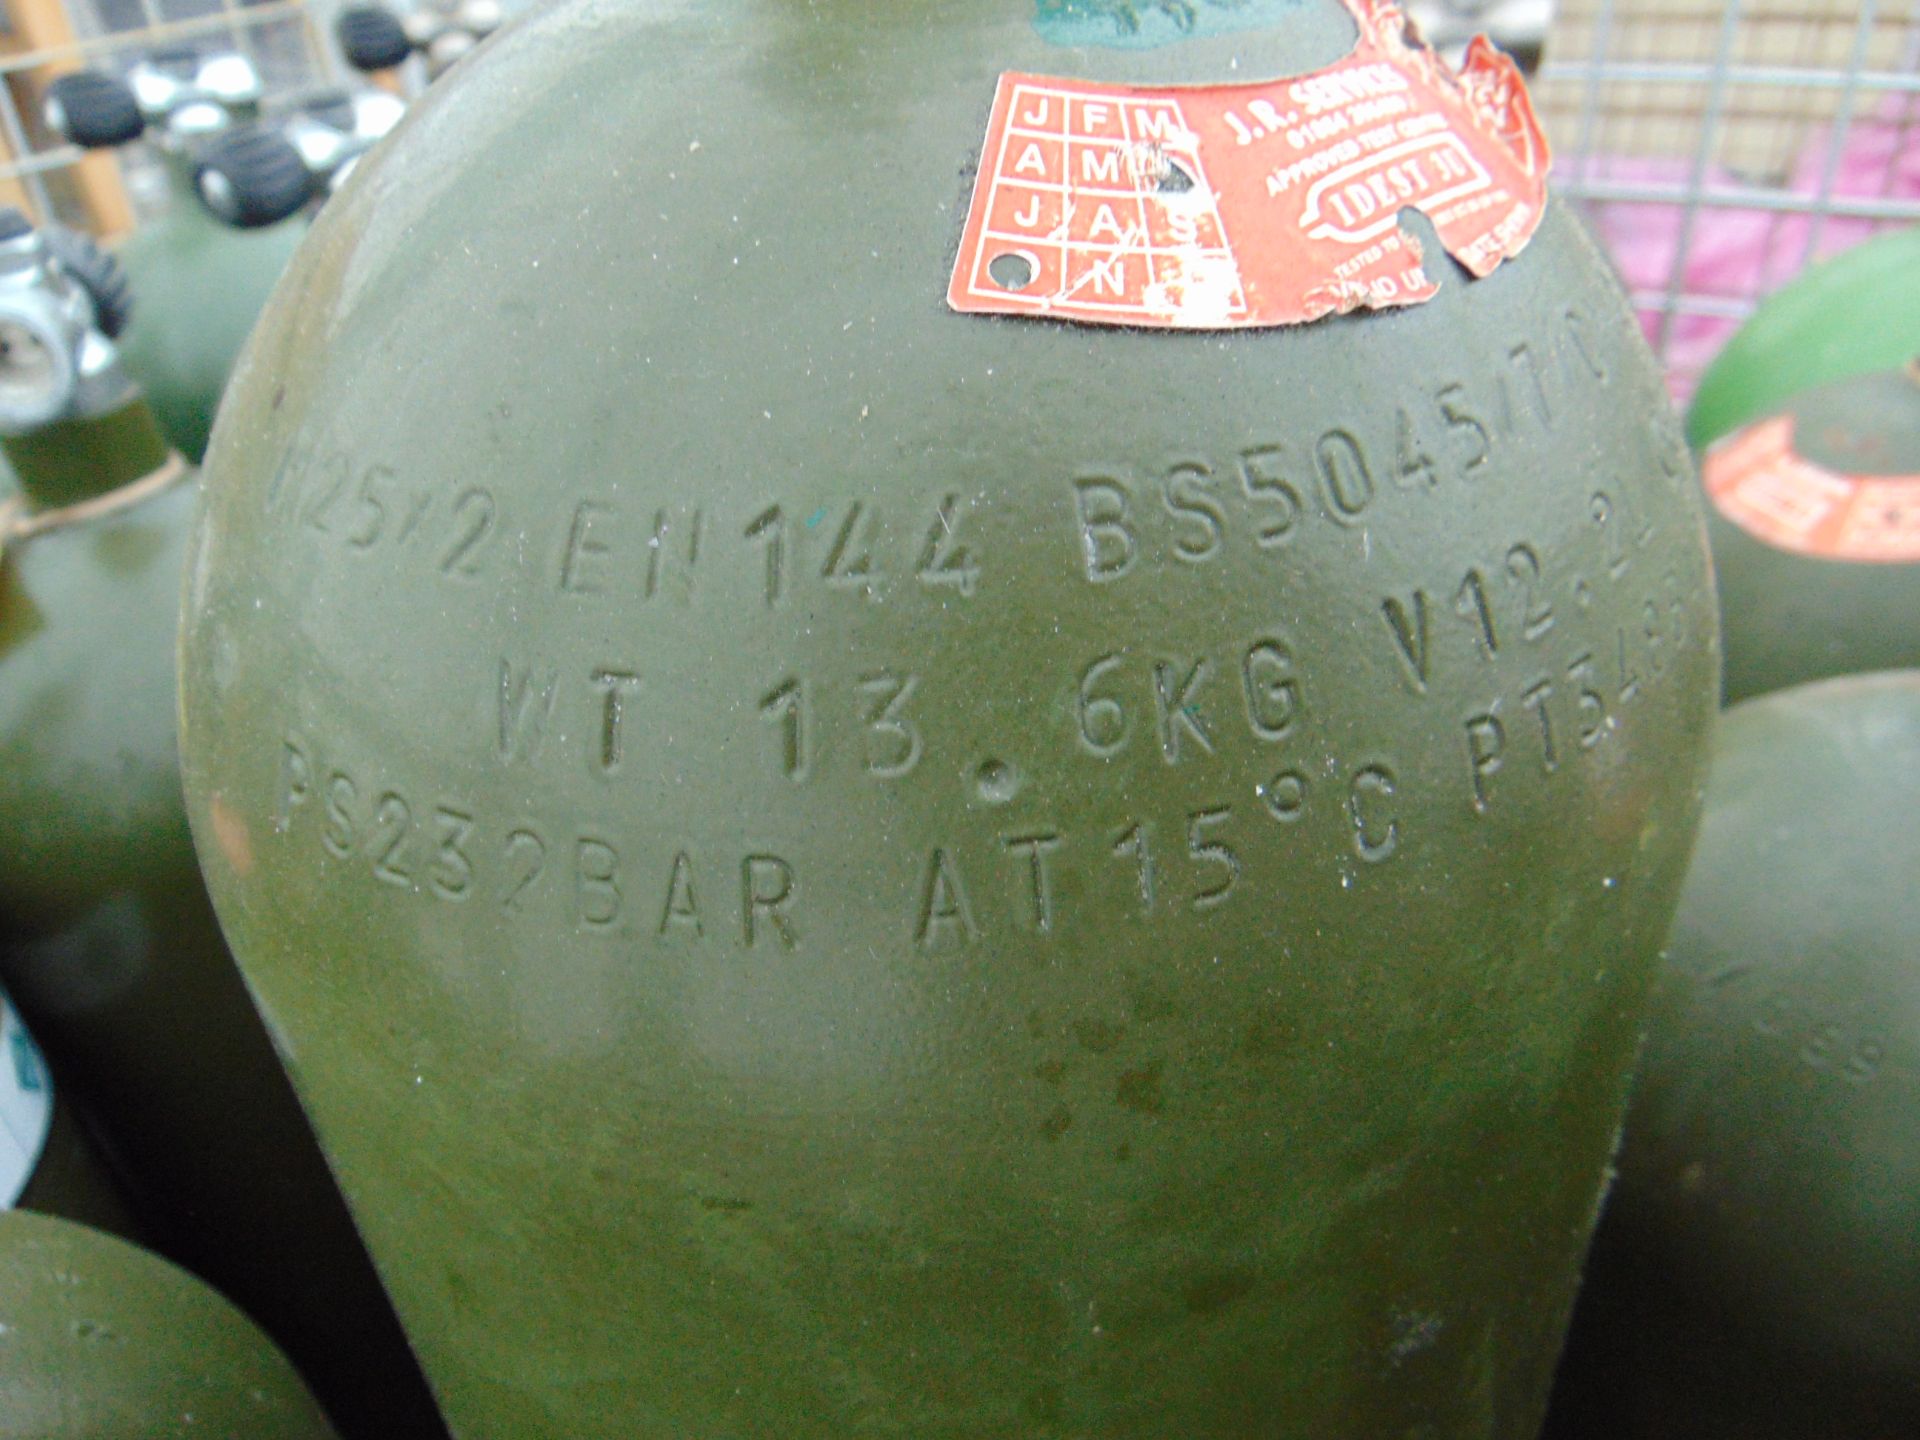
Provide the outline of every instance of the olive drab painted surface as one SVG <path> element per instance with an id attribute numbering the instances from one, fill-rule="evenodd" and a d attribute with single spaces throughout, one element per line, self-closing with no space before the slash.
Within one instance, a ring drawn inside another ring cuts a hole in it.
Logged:
<path id="1" fill-rule="evenodd" d="M 286 1077 L 224 945 L 198 872 L 182 805 L 176 744 L 175 625 L 195 486 L 189 481 L 114 513 L 9 544 L 0 560 L 0 823 L 9 843 L 0 855 L 0 977 L 40 1044 L 94 1118 L 156 1221 L 155 1241 L 239 1300 L 307 1364 L 347 1425 L 357 1416 L 373 1436 L 402 1415 L 415 1433 L 434 1433 L 426 1395 Z M 23 480 L 42 503 L 70 503 L 137 477 L 165 450 L 141 401 L 94 421 L 70 421 L 6 443 Z"/>
<path id="2" fill-rule="evenodd" d="M 1404 312 L 1233 334 L 1143 334 L 953 314 L 942 302 L 988 110 L 1002 69 L 1164 85 L 1285 74 L 1338 59 L 1353 33 L 1338 6 L 1301 5 L 1156 46 L 1125 45 L 1119 7 L 1081 8 L 1067 45 L 1031 4 L 737 0 L 698 7 L 565 3 L 525 19 L 416 110 L 320 215 L 241 359 L 216 438 L 184 615 L 184 750 L 193 826 L 224 923 L 454 1429 L 465 1437 L 961 1437 L 1531 1436 L 1619 1118 L 1642 1003 L 1693 829 L 1718 663 L 1697 484 L 1654 368 L 1601 256 L 1557 206 L 1521 257 Z"/>
<path id="3" fill-rule="evenodd" d="M 1791 451 L 1819 467 L 1801 484 L 1789 473 L 1762 482 L 1751 505 L 1711 505 L 1710 531 L 1723 616 L 1726 697 L 1730 703 L 1833 675 L 1920 665 L 1920 371 L 1888 370 L 1833 382 L 1797 395 L 1780 414 L 1791 426 Z M 1716 466 L 1732 460 L 1731 449 L 1775 419 L 1726 436 L 1703 462 L 1712 490 Z M 1809 538 L 1801 543 L 1785 527 L 1805 527 Z"/>
<path id="4" fill-rule="evenodd" d="M 85 1226 L 47 1216 L 15 1211 L 0 1213 L 0 1389 L 0 1440 L 90 1440 L 122 1436 L 153 1440 L 333 1440 L 334 1434 L 288 1361 L 244 1315 L 206 1285 L 148 1252 Z"/>
<path id="5" fill-rule="evenodd" d="M 307 228 L 300 216 L 260 230 L 237 230 L 210 215 L 192 188 L 192 160 L 183 154 L 162 154 L 169 176 L 170 207 L 163 217 L 137 230 L 118 250 L 136 298 L 131 321 L 118 342 L 129 374 L 141 384 L 168 440 L 196 463 L 203 457 L 219 401 L 238 353 L 272 287 Z"/>
<path id="6" fill-rule="evenodd" d="M 1912 953 L 1920 909 L 1920 672 L 1839 678 L 1735 706 L 1720 723 L 1704 825 L 1675 925 L 1619 1161 L 1556 1407 L 1555 1439 L 1659 1440 L 1780 1434 L 1839 1440 L 1914 1434 L 1920 1419 L 1920 1143 L 1913 1121 L 1920 1098 L 1920 974 Z"/>

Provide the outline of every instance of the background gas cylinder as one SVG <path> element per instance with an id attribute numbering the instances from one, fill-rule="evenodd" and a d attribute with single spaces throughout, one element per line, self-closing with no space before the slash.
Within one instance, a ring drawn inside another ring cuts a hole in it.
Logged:
<path id="1" fill-rule="evenodd" d="M 403 101 L 382 91 L 333 89 L 310 96 L 271 122 L 229 132 L 207 146 L 200 161 L 195 185 L 207 210 L 242 228 L 273 224 L 303 206 L 309 214 L 350 175 L 357 161 L 397 123 L 405 108 Z"/>
<path id="2" fill-rule="evenodd" d="M 0 213 L 0 433 L 30 509 L 7 516 L 0 554 L 0 857 L 0 978 L 101 1132 L 135 1195 L 151 1208 L 157 1242 L 240 1302 L 300 1358 L 347 1428 L 368 1436 L 435 1433 L 431 1405 L 286 1079 L 221 941 L 195 866 L 178 787 L 172 638 L 193 489 L 97 325 L 93 299 L 16 211 Z"/>
<path id="3" fill-rule="evenodd" d="M 109 1435 L 159 1440 L 331 1440 L 334 1434 L 290 1363 L 242 1313 L 199 1280 L 132 1244 L 74 1222 L 20 1210 L 0 1211 L 0 1320 L 7 1342 L 0 1346 L 0 1440 L 98 1440 Z"/>
<path id="4" fill-rule="evenodd" d="M 333 1435 L 290 1365 L 249 1321 L 201 1282 L 101 1229 L 126 1237 L 140 1233 L 113 1183 L 58 1096 L 49 1069 L 4 993 L 0 990 L 0 1336 L 0 1436 L 7 1440 L 95 1440 L 99 1437 L 227 1437 L 231 1440 L 317 1440 Z"/>
<path id="5" fill-rule="evenodd" d="M 1702 834 L 1681 903 L 1625 1136 L 1549 1435 L 1635 1440 L 1778 1435 L 1854 1440 L 1913 1435 L 1920 1420 L 1920 1033 L 1920 969 L 1914 958 L 1920 899 L 1920 672 L 1831 679 L 1739 705 L 1721 721 Z"/>
<path id="6" fill-rule="evenodd" d="M 500 0 L 433 0 L 403 16 L 380 4 L 355 4 L 341 10 L 335 22 L 336 37 L 349 64 L 364 73 L 375 74 L 400 66 L 416 51 L 423 56 L 428 81 L 437 79 L 501 25 L 506 15 Z"/>
<path id="7" fill-rule="evenodd" d="M 95 71 L 64 76 L 48 91 L 48 122 L 77 143 L 97 147 L 123 144 L 145 135 L 163 161 L 171 195 L 165 214 L 133 232 L 118 253 L 143 301 L 139 317 L 121 339 L 127 370 L 144 390 L 169 440 L 192 460 L 200 460 L 233 359 L 305 226 L 292 218 L 330 191 L 337 175 L 392 126 L 404 106 L 392 96 L 328 92 L 263 116 L 260 82 L 250 63 L 236 54 L 143 62 L 124 81 Z"/>
<path id="8" fill-rule="evenodd" d="M 1734 430 L 1778 412 L 1797 394 L 1835 380 L 1900 367 L 1920 353 L 1920 239 L 1920 226 L 1908 226 L 1860 244 L 1812 267 L 1769 298 L 1732 337 L 1703 374 L 1687 412 L 1689 441 L 1700 451 Z"/>
<path id="9" fill-rule="evenodd" d="M 1781 412 L 1723 437 L 1702 461 L 1703 480 L 1711 498 L 1710 532 L 1722 605 L 1726 695 L 1730 702 L 1832 675 L 1920 665 L 1920 358 L 1900 368 L 1830 382 L 1796 395 Z"/>
<path id="10" fill-rule="evenodd" d="M 1531 1436 L 1620 1114 L 1642 1003 L 1693 829 L 1718 665 L 1697 488 L 1658 376 L 1599 254 L 1557 205 L 1521 255 L 1473 282 L 1427 247 L 1444 283 L 1429 303 L 1289 328 L 1186 333 L 959 314 L 943 303 L 998 75 L 1007 70 L 1159 85 L 1252 81 L 1332 65 L 1355 46 L 1352 14 L 1333 3 L 1151 8 L 975 0 L 930 7 L 728 0 L 690 10 L 562 2 L 505 28 L 458 84 L 435 88 L 318 218 L 240 363 L 215 442 L 184 614 L 184 749 L 192 819 L 223 921 L 456 1432 L 508 1437 L 958 1437 Z"/>
<path id="11" fill-rule="evenodd" d="M 57 80 L 48 95 L 48 122 L 71 140 L 90 147 L 116 146 L 145 137 L 164 163 L 170 194 L 165 213 L 138 228 L 121 246 L 120 256 L 142 301 L 138 320 L 123 338 L 122 351 L 129 372 L 142 387 L 169 441 L 194 462 L 203 456 L 212 419 L 236 353 L 305 228 L 294 222 L 256 231 L 241 231 L 213 216 L 198 200 L 194 184 L 198 149 L 209 138 L 257 117 L 261 98 L 260 79 L 249 62 L 237 55 L 144 62 L 125 81 L 99 72 L 80 72 Z"/>

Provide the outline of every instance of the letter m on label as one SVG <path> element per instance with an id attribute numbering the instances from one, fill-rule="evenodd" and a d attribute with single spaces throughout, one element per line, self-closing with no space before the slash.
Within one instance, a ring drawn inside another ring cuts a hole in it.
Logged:
<path id="1" fill-rule="evenodd" d="M 1164 106 L 1137 106 L 1129 108 L 1128 116 L 1131 136 L 1143 141 L 1163 141 L 1174 137 L 1184 131 L 1177 112 Z"/>
<path id="2" fill-rule="evenodd" d="M 1099 150 L 1088 148 L 1081 152 L 1081 179 L 1086 182 L 1105 181 L 1118 185 L 1120 181 L 1120 165 L 1121 153 L 1116 147 Z"/>

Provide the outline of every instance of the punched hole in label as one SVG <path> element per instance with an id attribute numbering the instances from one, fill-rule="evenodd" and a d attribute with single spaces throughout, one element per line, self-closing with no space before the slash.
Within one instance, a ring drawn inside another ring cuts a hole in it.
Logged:
<path id="1" fill-rule="evenodd" d="M 1006 251 L 995 256 L 987 267 L 989 277 L 1004 290 L 1020 291 L 1032 284 L 1039 272 L 1038 257 L 1027 251 Z"/>
<path id="2" fill-rule="evenodd" d="M 1191 192 L 1195 187 L 1194 177 L 1186 170 L 1173 160 L 1163 157 L 1155 189 L 1160 193 L 1176 194 Z"/>

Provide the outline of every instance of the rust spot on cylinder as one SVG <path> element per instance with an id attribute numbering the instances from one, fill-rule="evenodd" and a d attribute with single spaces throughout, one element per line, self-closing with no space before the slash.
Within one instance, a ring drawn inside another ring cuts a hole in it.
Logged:
<path id="1" fill-rule="evenodd" d="M 250 876 L 255 864 L 255 860 L 249 828 L 239 814 L 226 803 L 223 796 L 217 793 L 211 797 L 209 811 L 213 835 L 221 853 L 236 876 L 244 880 Z"/>

